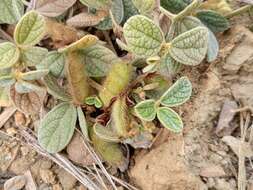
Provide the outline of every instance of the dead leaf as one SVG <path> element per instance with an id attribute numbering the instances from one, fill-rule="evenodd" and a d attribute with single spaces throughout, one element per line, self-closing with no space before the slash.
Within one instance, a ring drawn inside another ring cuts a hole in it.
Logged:
<path id="1" fill-rule="evenodd" d="M 222 167 L 217 165 L 209 165 L 201 169 L 200 174 L 200 176 L 205 177 L 222 177 L 226 175 L 226 174 Z"/>
<path id="2" fill-rule="evenodd" d="M 54 48 L 60 48 L 72 43 L 78 40 L 78 36 L 77 31 L 73 28 L 69 26 L 57 22 L 51 19 L 47 19 L 46 21 L 47 31 L 48 36 L 52 39 L 54 46 Z"/>
<path id="3" fill-rule="evenodd" d="M 5 123 L 9 120 L 12 115 L 13 117 L 13 115 L 16 111 L 17 109 L 14 107 L 11 107 L 7 108 L 1 113 L 0 118 L 0 128 L 2 128 Z"/>
<path id="4" fill-rule="evenodd" d="M 37 11 L 41 14 L 48 17 L 56 17 L 61 15 L 62 14 L 75 4 L 76 0 L 37 0 L 35 6 L 35 10 Z"/>
<path id="5" fill-rule="evenodd" d="M 14 86 L 12 86 L 10 90 L 10 97 L 17 108 L 18 109 L 25 114 L 35 114 L 39 113 L 43 105 L 43 103 L 46 93 L 44 92 L 34 92 L 26 93 L 20 94 L 22 93 L 17 93 Z"/>
<path id="6" fill-rule="evenodd" d="M 216 129 L 215 133 L 220 136 L 226 136 L 231 134 L 234 130 L 234 129 L 231 125 L 230 127 L 230 123 L 233 119 L 236 114 L 236 113 L 233 111 L 239 107 L 235 101 L 226 100 L 224 103 L 220 114 L 218 123 Z"/>
<path id="7" fill-rule="evenodd" d="M 69 85 L 71 95 L 72 95 L 75 104 L 81 105 L 85 102 L 85 98 L 89 95 L 89 87 L 86 74 L 84 65 L 85 66 L 82 62 L 82 58 L 80 54 L 76 52 L 72 52 L 67 55 L 67 77 Z"/>
<path id="8" fill-rule="evenodd" d="M 6 181 L 4 185 L 4 190 L 19 190 L 23 188 L 25 186 L 26 182 L 26 178 L 23 176 L 16 176 Z"/>
<path id="9" fill-rule="evenodd" d="M 26 178 L 26 182 L 25 189 L 28 190 L 36 190 L 37 188 L 37 186 L 32 176 L 30 171 L 29 170 L 25 172 L 24 177 Z"/>
<path id="10" fill-rule="evenodd" d="M 239 149 L 240 145 L 242 142 L 238 139 L 232 136 L 226 136 L 222 138 L 222 141 L 226 143 L 232 150 L 238 157 L 239 155 Z M 253 153 L 250 143 L 244 142 L 243 143 L 241 147 L 242 147 L 241 153 L 242 153 L 244 157 L 248 157 L 249 158 L 253 156 Z"/>

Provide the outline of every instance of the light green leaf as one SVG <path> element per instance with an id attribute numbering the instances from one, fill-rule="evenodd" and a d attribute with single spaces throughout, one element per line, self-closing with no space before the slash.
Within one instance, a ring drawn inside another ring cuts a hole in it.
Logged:
<path id="1" fill-rule="evenodd" d="M 229 21 L 223 16 L 217 12 L 210 10 L 201 10 L 203 11 L 198 11 L 196 16 L 202 21 L 202 23 L 206 25 L 211 31 L 215 33 L 218 32 L 222 32 L 228 29 L 229 27 Z"/>
<path id="2" fill-rule="evenodd" d="M 56 153 L 64 149 L 68 144 L 73 136 L 77 118 L 77 113 L 76 109 L 72 104 L 68 103 L 62 103 L 55 107 L 49 112 L 47 114 L 43 119 L 38 131 L 38 140 L 40 145 L 50 153 Z"/>
<path id="3" fill-rule="evenodd" d="M 102 9 L 109 9 L 112 3 L 111 0 L 80 0 L 81 3 L 89 7 L 89 8 Z"/>
<path id="4" fill-rule="evenodd" d="M 30 47 L 40 42 L 44 36 L 45 35 L 46 25 L 44 17 L 40 15 L 36 12 L 34 11 L 30 11 L 24 15 L 18 23 L 15 29 L 14 34 L 14 39 L 17 45 L 23 47 Z"/>
<path id="5" fill-rule="evenodd" d="M 18 48 L 12 43 L 8 42 L 5 42 L 0 44 L 0 65 L 1 69 L 7 68 L 12 66 L 13 65 L 18 61 L 20 54 L 20 52 Z"/>
<path id="6" fill-rule="evenodd" d="M 181 68 L 182 64 L 173 59 L 168 53 L 167 55 L 163 56 L 159 65 L 159 67 L 158 72 L 162 75 L 169 78 L 173 76 L 178 73 Z"/>
<path id="7" fill-rule="evenodd" d="M 68 52 L 71 52 L 79 50 L 90 47 L 91 46 L 97 43 L 98 39 L 96 36 L 88 34 L 89 35 L 86 35 L 79 40 L 73 43 L 66 47 L 62 48 L 61 48 L 57 51 L 60 53 Z"/>
<path id="8" fill-rule="evenodd" d="M 112 3 L 112 5 L 111 10 L 114 18 L 117 24 L 120 24 L 122 21 L 124 17 L 124 9 L 122 0 L 113 0 Z M 110 16 L 105 17 L 97 26 L 96 24 L 96 27 L 97 29 L 102 30 L 107 30 L 112 29 L 113 25 L 112 21 Z"/>
<path id="9" fill-rule="evenodd" d="M 213 61 L 218 57 L 219 49 L 219 44 L 216 38 L 216 37 L 211 30 L 207 29 L 209 30 L 208 45 L 207 60 L 208 62 L 212 62 Z"/>
<path id="10" fill-rule="evenodd" d="M 37 64 L 36 67 L 38 69 L 49 69 L 50 73 L 54 76 L 56 77 L 60 77 L 64 76 L 64 72 L 65 58 L 63 54 L 59 53 L 56 51 L 52 51 L 47 54 L 47 55 L 38 66 Z"/>
<path id="11" fill-rule="evenodd" d="M 25 73 L 21 73 L 20 75 L 21 79 L 26 80 L 38 80 L 45 76 L 49 73 L 49 70 L 45 69 L 41 70 L 30 71 Z"/>
<path id="12" fill-rule="evenodd" d="M 1 0 L 0 7 L 0 23 L 13 24 L 15 24 L 21 18 L 24 13 L 24 6 L 21 0 Z"/>
<path id="13" fill-rule="evenodd" d="M 184 0 L 161 0 L 161 6 L 170 12 L 174 14 L 176 14 L 183 10 L 188 6 L 189 2 L 190 1 Z"/>
<path id="14" fill-rule="evenodd" d="M 88 105 L 93 106 L 93 105 L 97 108 L 101 108 L 103 105 L 102 101 L 96 96 L 91 96 L 89 97 L 88 97 L 85 99 L 85 103 Z"/>
<path id="15" fill-rule="evenodd" d="M 130 17 L 138 14 L 138 10 L 137 9 L 134 5 L 132 1 L 133 0 L 123 0 L 122 3 L 123 1 L 124 9 L 124 16 L 123 23 L 125 23 Z"/>
<path id="16" fill-rule="evenodd" d="M 7 107 L 11 106 L 12 103 L 11 102 L 9 97 L 9 93 L 7 88 L 0 88 L 0 107 Z"/>
<path id="17" fill-rule="evenodd" d="M 135 109 L 135 112 L 139 118 L 145 121 L 153 121 L 155 119 L 156 115 L 156 109 L 155 100 L 146 100 L 144 101 L 143 101 L 137 104 L 134 109 Z"/>
<path id="18" fill-rule="evenodd" d="M 6 76 L 1 76 L 0 79 L 0 86 L 3 87 L 8 87 L 15 83 L 16 82 L 15 78 L 11 75 L 4 75 Z"/>
<path id="19" fill-rule="evenodd" d="M 207 52 L 208 44 L 208 30 L 204 27 L 197 27 L 193 29 L 180 35 L 173 40 L 172 39 L 171 45 L 171 49 L 170 47 L 169 52 L 172 57 L 172 58 L 181 63 L 186 65 L 190 65 L 194 66 L 200 64 L 201 62 L 205 57 Z"/>
<path id="20" fill-rule="evenodd" d="M 46 90 L 44 88 L 39 86 L 36 84 L 20 80 L 16 82 L 15 85 L 15 90 L 19 93 L 27 93 L 35 91 L 42 91 Z"/>
<path id="21" fill-rule="evenodd" d="M 154 0 L 132 0 L 132 1 L 135 6 L 139 11 L 140 13 L 145 15 L 146 14 L 150 13 L 154 9 L 156 1 Z"/>
<path id="22" fill-rule="evenodd" d="M 95 45 L 90 47 L 83 50 L 82 53 L 84 56 L 84 62 L 87 73 L 89 76 L 90 77 L 102 77 L 106 76 L 110 69 L 112 64 L 113 64 L 119 61 L 120 59 L 109 49 L 101 45 L 97 44 Z"/>
<path id="23" fill-rule="evenodd" d="M 123 30 L 123 33 L 127 43 L 128 48 L 132 51 L 132 53 L 136 54 L 137 56 L 146 57 L 157 55 L 157 54 L 161 49 L 162 43 L 164 42 L 164 38 L 163 34 L 161 30 L 153 21 L 146 17 L 141 15 L 137 15 L 132 17 L 125 23 Z"/>
<path id="24" fill-rule="evenodd" d="M 105 126 L 107 127 L 100 125 L 102 124 L 96 123 L 95 123 L 93 127 L 95 134 L 100 138 L 108 142 L 120 142 L 120 140 L 119 136 L 115 133 L 110 125 Z M 110 121 L 109 122 L 110 124 Z"/>
<path id="25" fill-rule="evenodd" d="M 49 74 L 50 75 L 45 76 L 44 78 L 44 82 L 47 88 L 48 93 L 52 95 L 54 97 L 63 101 L 69 101 L 71 100 L 71 96 L 67 93 L 65 89 L 64 89 L 60 86 L 58 84 L 56 78 Z"/>
<path id="26" fill-rule="evenodd" d="M 36 65 L 41 63 L 42 60 L 46 57 L 47 57 L 48 51 L 46 48 L 36 47 L 29 47 L 31 48 L 22 49 L 21 52 L 21 61 L 27 65 L 25 66 L 36 66 Z"/>
<path id="27" fill-rule="evenodd" d="M 172 85 L 164 94 L 161 98 L 160 100 L 161 104 L 165 106 L 172 107 L 178 106 L 186 102 L 190 97 L 192 93 L 192 85 L 188 78 L 186 77 L 181 77 L 181 78 L 177 80 L 177 82 Z"/>
<path id="28" fill-rule="evenodd" d="M 78 108 L 77 106 L 77 112 L 79 125 L 81 130 L 83 134 L 86 139 L 86 140 L 90 140 L 89 135 L 88 127 L 84 113 L 82 110 L 83 109 L 79 106 Z"/>

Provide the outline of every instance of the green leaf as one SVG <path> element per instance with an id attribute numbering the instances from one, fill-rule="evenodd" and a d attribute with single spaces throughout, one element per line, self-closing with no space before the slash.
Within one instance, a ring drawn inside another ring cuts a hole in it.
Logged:
<path id="1" fill-rule="evenodd" d="M 176 14 L 183 10 L 189 5 L 189 1 L 185 0 L 161 0 L 161 6 L 170 12 L 174 14 Z"/>
<path id="2" fill-rule="evenodd" d="M 38 66 L 37 64 L 36 67 L 38 69 L 49 69 L 50 73 L 54 76 L 56 77 L 60 77 L 64 76 L 64 74 L 65 58 L 63 54 L 59 53 L 56 51 L 52 51 L 47 54 L 47 55 Z"/>
<path id="3" fill-rule="evenodd" d="M 165 106 L 171 107 L 175 107 L 180 105 L 186 102 L 190 97 L 192 93 L 192 85 L 188 78 L 186 77 L 181 77 L 181 78 L 177 80 L 177 82 L 172 85 L 163 95 L 160 100 L 161 104 Z"/>
<path id="4" fill-rule="evenodd" d="M 30 11 L 24 15 L 18 23 L 15 29 L 14 34 L 14 39 L 17 45 L 23 47 L 30 47 L 40 42 L 44 36 L 45 35 L 46 25 L 44 17 L 40 15 L 36 12 L 34 11 Z"/>
<path id="5" fill-rule="evenodd" d="M 154 9 L 156 1 L 154 0 L 132 0 L 132 1 L 135 6 L 139 11 L 142 14 L 147 14 L 149 13 Z"/>
<path id="6" fill-rule="evenodd" d="M 2 87 L 6 87 L 10 86 L 16 82 L 15 78 L 11 75 L 4 75 L 6 76 L 1 76 L 0 79 L 0 86 Z"/>
<path id="7" fill-rule="evenodd" d="M 93 106 L 93 105 L 97 108 L 101 108 L 103 105 L 102 101 L 96 96 L 91 96 L 89 97 L 88 97 L 85 99 L 85 103 L 88 105 Z"/>
<path id="8" fill-rule="evenodd" d="M 157 111 L 157 115 L 158 119 L 164 127 L 176 133 L 178 133 L 182 131 L 183 129 L 183 123 L 180 117 L 176 112 L 169 108 L 165 107 L 159 107 Z"/>
<path id="9" fill-rule="evenodd" d="M 159 67 L 158 72 L 162 75 L 169 78 L 173 76 L 178 73 L 181 68 L 182 65 L 171 57 L 168 53 L 167 55 L 163 56 L 160 63 Z"/>
<path id="10" fill-rule="evenodd" d="M 86 139 L 86 140 L 90 140 L 89 135 L 88 127 L 85 116 L 84 112 L 83 112 L 81 107 L 79 107 L 81 106 L 77 107 L 77 112 L 79 125 L 81 130 L 83 134 Z"/>
<path id="11" fill-rule="evenodd" d="M 0 65 L 1 69 L 7 68 L 12 66 L 13 65 L 19 60 L 20 52 L 18 48 L 12 43 L 8 42 L 5 42 L 0 44 Z"/>
<path id="12" fill-rule="evenodd" d="M 155 100 L 146 100 L 144 101 L 143 101 L 137 104 L 134 109 L 135 109 L 135 112 L 139 118 L 145 121 L 153 121 L 155 119 L 156 115 L 156 109 Z"/>
<path id="13" fill-rule="evenodd" d="M 223 16 L 217 12 L 210 10 L 201 10 L 203 11 L 198 11 L 196 16 L 202 21 L 202 23 L 206 25 L 211 31 L 215 33 L 218 32 L 222 32 L 228 29 L 229 27 L 229 21 Z"/>
<path id="14" fill-rule="evenodd" d="M 0 107 L 7 107 L 11 106 L 12 103 L 11 102 L 9 97 L 9 93 L 7 88 L 0 88 Z"/>
<path id="15" fill-rule="evenodd" d="M 48 93 L 52 95 L 54 97 L 63 101 L 70 101 L 72 99 L 70 95 L 67 93 L 65 89 L 64 89 L 60 86 L 59 86 L 55 77 L 49 74 L 50 75 L 45 76 L 44 78 L 44 82 L 47 88 Z"/>
<path id="16" fill-rule="evenodd" d="M 20 75 L 21 79 L 30 81 L 31 80 L 38 80 L 45 76 L 49 73 L 49 70 L 45 69 L 41 70 L 30 71 L 25 73 L 21 73 Z"/>
<path id="17" fill-rule="evenodd" d="M 181 63 L 186 65 L 190 65 L 194 66 L 200 64 L 201 62 L 205 57 L 207 52 L 208 42 L 208 30 L 204 27 L 197 27 L 193 29 L 180 35 L 173 40 L 172 39 L 171 45 L 171 49 L 170 47 L 169 52 L 172 57 L 172 58 Z"/>
<path id="18" fill-rule="evenodd" d="M 41 63 L 44 58 L 47 57 L 48 51 L 46 48 L 36 47 L 28 47 L 30 48 L 22 49 L 21 52 L 21 61 L 27 66 L 35 66 Z"/>
<path id="19" fill-rule="evenodd" d="M 124 10 L 124 16 L 123 23 L 125 23 L 130 17 L 138 14 L 138 10 L 137 9 L 134 5 L 132 1 L 133 0 L 123 0 Z"/>
<path id="20" fill-rule="evenodd" d="M 42 91 L 46 90 L 44 88 L 39 86 L 36 84 L 20 80 L 16 82 L 15 85 L 15 90 L 19 93 L 27 93 L 35 91 Z"/>
<path id="21" fill-rule="evenodd" d="M 157 55 L 158 53 L 161 49 L 162 43 L 164 42 L 164 38 L 163 34 L 161 30 L 153 21 L 146 17 L 141 15 L 137 15 L 132 17 L 125 23 L 123 30 L 123 33 L 127 43 L 128 48 L 132 51 L 132 53 L 136 54 L 137 56 L 146 57 Z"/>
<path id="22" fill-rule="evenodd" d="M 109 9 L 112 3 L 111 0 L 80 0 L 81 3 L 89 7 L 89 8 L 102 9 Z"/>
<path id="23" fill-rule="evenodd" d="M 38 140 L 40 145 L 50 153 L 55 153 L 59 152 L 65 148 L 68 144 L 73 136 L 77 118 L 77 113 L 76 109 L 72 104 L 68 103 L 62 103 L 55 107 L 49 112 L 47 114 L 43 119 L 38 131 Z"/>
<path id="24" fill-rule="evenodd" d="M 96 123 L 95 123 L 93 127 L 94 131 L 95 134 L 100 138 L 108 142 L 120 142 L 120 139 L 118 135 L 113 130 L 110 125 L 105 126 L 107 127 L 100 125 L 102 124 Z M 109 122 L 110 124 L 110 121 Z"/>
<path id="25" fill-rule="evenodd" d="M 24 13 L 24 6 L 21 0 L 1 0 L 0 7 L 0 23 L 13 24 L 15 24 L 21 18 Z"/>
<path id="26" fill-rule="evenodd" d="M 73 43 L 66 47 L 62 48 L 61 48 L 57 51 L 60 53 L 68 52 L 71 52 L 79 50 L 90 47 L 91 46 L 97 43 L 98 39 L 96 36 L 88 34 L 89 35 L 86 35 L 79 40 Z"/>
<path id="27" fill-rule="evenodd" d="M 111 10 L 114 18 L 117 24 L 120 24 L 122 21 L 124 17 L 124 9 L 122 0 L 113 0 L 112 3 L 112 5 Z M 96 24 L 96 27 L 97 29 L 102 30 L 107 30 L 112 29 L 113 25 L 112 21 L 110 16 L 105 17 L 97 26 Z"/>
<path id="28" fill-rule="evenodd" d="M 207 29 L 209 30 L 208 45 L 207 60 L 208 62 L 212 62 L 213 61 L 218 57 L 219 49 L 219 44 L 216 38 L 216 37 L 211 30 Z"/>
<path id="29" fill-rule="evenodd" d="M 89 77 L 103 77 L 107 75 L 112 65 L 120 60 L 111 50 L 101 45 L 97 44 L 95 45 L 90 47 L 83 50 L 82 53 L 84 56 L 84 62 L 87 73 Z"/>

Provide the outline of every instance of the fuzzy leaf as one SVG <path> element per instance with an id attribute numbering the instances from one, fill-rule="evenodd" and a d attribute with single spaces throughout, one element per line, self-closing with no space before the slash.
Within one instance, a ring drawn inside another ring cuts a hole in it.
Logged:
<path id="1" fill-rule="evenodd" d="M 1 76 L 0 79 L 0 86 L 3 87 L 8 87 L 15 83 L 16 82 L 15 78 L 11 75 L 4 75 L 6 76 Z"/>
<path id="2" fill-rule="evenodd" d="M 156 115 L 156 110 L 155 101 L 153 100 L 146 100 L 144 101 L 143 101 L 139 103 L 135 106 L 135 112 L 139 118 L 145 121 L 153 121 L 155 119 Z"/>
<path id="3" fill-rule="evenodd" d="M 15 88 L 18 93 L 27 93 L 35 91 L 44 91 L 45 89 L 34 83 L 27 82 L 22 80 L 20 80 L 15 83 Z"/>
<path id="4" fill-rule="evenodd" d="M 9 96 L 8 90 L 5 88 L 0 88 L 0 107 L 7 107 L 11 106 L 12 103 L 11 102 Z"/>
<path id="5" fill-rule="evenodd" d="M 93 104 L 96 108 L 100 108 L 104 105 L 103 104 L 100 99 L 96 96 L 89 96 L 91 97 L 87 97 L 85 100 L 85 103 L 88 105 L 93 106 Z"/>
<path id="6" fill-rule="evenodd" d="M 87 73 L 89 76 L 90 77 L 102 77 L 106 76 L 110 69 L 112 64 L 119 61 L 120 59 L 109 49 L 101 45 L 97 44 L 95 45 L 90 47 L 83 50 L 82 52 L 84 56 L 84 62 Z"/>
<path id="7" fill-rule="evenodd" d="M 132 1 L 133 0 L 123 0 L 124 10 L 124 16 L 123 23 L 125 23 L 130 17 L 138 14 L 138 10 L 137 9 L 134 5 Z"/>
<path id="8" fill-rule="evenodd" d="M 178 133 L 182 131 L 183 129 L 183 123 L 180 117 L 176 112 L 169 108 L 165 107 L 159 107 L 157 111 L 157 116 L 162 125 L 166 128 L 176 133 Z"/>
<path id="9" fill-rule="evenodd" d="M 88 34 L 89 35 L 86 35 L 82 38 L 79 40 L 73 43 L 66 47 L 62 48 L 57 51 L 60 53 L 67 52 L 71 52 L 86 48 L 87 48 L 97 43 L 98 39 L 96 36 Z"/>
<path id="10" fill-rule="evenodd" d="M 82 59 L 79 53 L 75 52 L 70 52 L 72 53 L 68 53 L 67 58 L 67 77 L 71 94 L 75 103 L 81 105 L 85 102 L 85 98 L 89 95 L 89 86 L 87 80 L 87 78 L 85 68 L 83 63 L 82 65 Z"/>
<path id="11" fill-rule="evenodd" d="M 59 53 L 56 51 L 52 51 L 47 54 L 47 55 L 38 66 L 37 64 L 36 67 L 38 69 L 49 69 L 50 73 L 54 76 L 56 77 L 60 77 L 64 76 L 64 72 L 65 58 L 63 54 Z"/>
<path id="12" fill-rule="evenodd" d="M 177 74 L 181 67 L 181 63 L 180 63 L 175 60 L 168 54 L 163 57 L 162 58 L 159 66 L 159 70 L 158 70 L 160 74 L 166 77 L 170 77 L 176 74 Z"/>
<path id="13" fill-rule="evenodd" d="M 135 54 L 142 57 L 147 57 L 157 55 L 157 53 L 161 50 L 161 46 L 164 41 L 164 37 L 162 32 L 159 27 L 155 25 L 152 20 L 144 16 L 138 15 L 131 17 L 125 24 L 123 29 L 123 33 L 127 43 L 127 47 Z"/>
<path id="14" fill-rule="evenodd" d="M 198 11 L 196 16 L 202 21 L 202 23 L 206 25 L 211 31 L 215 33 L 218 32 L 222 32 L 228 29 L 229 27 L 229 22 L 225 17 L 218 13 L 214 11 L 208 10 L 201 10 L 203 11 Z"/>
<path id="15" fill-rule="evenodd" d="M 55 17 L 59 16 L 69 9 L 69 8 L 73 6 L 77 0 L 37 0 L 35 6 L 35 10 L 39 12 L 41 14 L 48 17 Z"/>
<path id="16" fill-rule="evenodd" d="M 5 42 L 0 44 L 0 65 L 1 69 L 7 68 L 12 66 L 13 65 L 18 61 L 20 54 L 20 52 L 18 48 L 12 43 L 8 42 Z"/>
<path id="17" fill-rule="evenodd" d="M 105 81 L 104 80 L 103 88 L 100 90 L 99 95 L 99 96 L 103 103 L 105 107 L 109 106 L 112 99 L 113 98 L 117 96 L 123 91 L 126 89 L 129 84 L 131 80 L 132 74 L 133 69 L 132 66 L 124 62 L 120 62 L 113 65 Z"/>
<path id="18" fill-rule="evenodd" d="M 184 0 L 161 0 L 161 6 L 170 12 L 174 14 L 176 14 L 183 10 L 188 6 L 190 1 Z"/>
<path id="19" fill-rule="evenodd" d="M 15 24 L 21 18 L 24 13 L 24 6 L 21 0 L 1 0 L 0 7 L 0 23 L 13 24 Z"/>
<path id="20" fill-rule="evenodd" d="M 20 75 L 21 79 L 26 80 L 38 80 L 45 76 L 49 73 L 49 70 L 45 69 L 41 70 L 30 71 L 25 73 L 21 73 Z"/>
<path id="21" fill-rule="evenodd" d="M 112 6 L 111 10 L 114 18 L 117 24 L 120 24 L 122 21 L 124 17 L 124 9 L 122 0 L 113 0 L 112 2 Z M 97 29 L 102 30 L 107 30 L 112 29 L 113 25 L 112 21 L 110 16 L 105 17 L 97 26 L 96 24 L 96 27 Z"/>
<path id="22" fill-rule="evenodd" d="M 187 16 L 192 15 L 192 13 L 196 11 L 201 5 L 203 0 L 192 0 L 188 6 L 183 10 L 179 13 L 177 14 L 175 18 L 172 19 L 175 21 L 177 21 L 182 19 Z"/>
<path id="23" fill-rule="evenodd" d="M 74 131 L 77 119 L 77 113 L 76 109 L 72 104 L 68 103 L 62 103 L 55 107 L 49 112 L 47 114 L 43 119 L 38 131 L 38 140 L 40 145 L 50 153 L 56 153 L 60 151 L 65 148 L 70 141 L 74 133 Z"/>
<path id="24" fill-rule="evenodd" d="M 34 11 L 30 11 L 23 16 L 17 25 L 14 32 L 14 39 L 17 45 L 23 47 L 30 47 L 40 42 L 44 36 L 46 28 L 46 24 L 43 16 L 39 15 L 38 13 Z"/>
<path id="25" fill-rule="evenodd" d="M 37 47 L 29 47 L 31 48 L 22 49 L 21 52 L 21 61 L 27 65 L 25 66 L 36 66 L 36 65 L 41 63 L 41 62 L 46 56 L 48 52 L 49 51 L 45 48 Z"/>
<path id="26" fill-rule="evenodd" d="M 89 7 L 89 8 L 102 9 L 109 9 L 112 3 L 111 0 L 94 0 L 96 1 L 92 0 L 80 0 L 81 3 Z"/>
<path id="27" fill-rule="evenodd" d="M 219 49 L 219 44 L 216 38 L 216 37 L 211 30 L 209 30 L 208 45 L 207 60 L 208 62 L 212 62 L 213 61 L 218 57 Z"/>
<path id="28" fill-rule="evenodd" d="M 90 140 L 89 135 L 88 127 L 85 117 L 84 112 L 83 112 L 81 107 L 77 107 L 77 112 L 79 125 L 83 134 L 86 139 L 86 140 Z"/>
<path id="29" fill-rule="evenodd" d="M 160 100 L 162 105 L 170 107 L 175 107 L 180 105 L 184 103 L 190 98 L 192 91 L 192 85 L 188 78 L 187 77 L 183 77 L 179 79 L 178 78 L 177 82 L 172 85 L 164 94 L 161 98 Z"/>
<path id="30" fill-rule="evenodd" d="M 65 89 L 64 89 L 60 86 L 58 84 L 56 78 L 49 74 L 45 77 L 44 78 L 44 82 L 47 88 L 48 93 L 52 95 L 54 97 L 63 101 L 69 101 L 71 100 L 71 96 L 67 93 Z"/>
<path id="31" fill-rule="evenodd" d="M 183 64 L 190 65 L 194 66 L 200 64 L 201 62 L 205 57 L 207 52 L 208 40 L 208 30 L 204 27 L 198 27 L 191 30 L 180 35 L 173 40 L 172 39 L 171 45 L 171 49 L 170 47 L 169 52 L 173 59 Z"/>
<path id="32" fill-rule="evenodd" d="M 142 14 L 147 14 L 149 13 L 154 9 L 156 1 L 154 0 L 132 0 L 132 1 L 135 6 L 139 11 Z"/>
<path id="33" fill-rule="evenodd" d="M 15 106 L 22 112 L 26 114 L 36 114 L 40 112 L 43 105 L 43 102 L 45 97 L 45 93 L 34 92 L 24 93 L 18 93 L 15 89 L 14 85 L 13 85 L 10 90 L 10 97 Z"/>
<path id="34" fill-rule="evenodd" d="M 114 129 L 111 129 L 110 125 L 106 126 L 107 127 L 100 125 L 102 124 L 96 123 L 95 123 L 93 127 L 94 131 L 95 134 L 100 138 L 108 142 L 120 142 L 120 139 L 118 135 L 112 130 Z"/>

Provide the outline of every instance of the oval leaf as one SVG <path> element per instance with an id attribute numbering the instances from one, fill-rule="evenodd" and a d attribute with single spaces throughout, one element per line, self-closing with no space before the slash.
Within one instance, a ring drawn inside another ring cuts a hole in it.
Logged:
<path id="1" fill-rule="evenodd" d="M 56 153 L 60 151 L 66 147 L 70 141 L 74 133 L 75 125 L 76 125 L 77 115 L 76 109 L 72 104 L 68 103 L 62 103 L 55 107 L 49 112 L 47 114 L 43 119 L 38 131 L 38 140 L 40 145 L 46 150 L 50 153 Z"/>
<path id="2" fill-rule="evenodd" d="M 77 107 L 77 111 L 78 117 L 79 125 L 83 134 L 86 139 L 86 140 L 90 140 L 89 135 L 88 127 L 84 113 L 85 112 L 83 112 L 81 107 Z"/>
<path id="3" fill-rule="evenodd" d="M 111 0 L 94 0 L 96 1 L 92 0 L 80 0 L 81 3 L 89 7 L 89 8 L 102 9 L 109 9 L 111 5 L 112 1 L 111 3 Z"/>
<path id="4" fill-rule="evenodd" d="M 158 72 L 162 75 L 169 78 L 173 76 L 178 73 L 181 68 L 182 64 L 173 59 L 169 54 L 168 54 L 163 57 L 162 57 L 161 61 L 159 65 L 159 69 Z"/>
<path id="5" fill-rule="evenodd" d="M 218 13 L 214 11 L 208 10 L 201 10 L 203 11 L 198 11 L 196 16 L 202 21 L 202 23 L 206 25 L 211 31 L 215 33 L 218 32 L 222 32 L 228 29 L 229 27 L 229 22 L 225 17 Z"/>
<path id="6" fill-rule="evenodd" d="M 180 35 L 173 40 L 172 39 L 171 45 L 171 49 L 170 47 L 169 52 L 172 57 L 172 58 L 181 63 L 186 65 L 190 65 L 194 66 L 200 64 L 201 62 L 205 57 L 207 52 L 208 42 L 208 30 L 204 27 L 197 27 L 193 29 Z"/>
<path id="7" fill-rule="evenodd" d="M 18 48 L 12 43 L 8 42 L 5 42 L 0 44 L 0 65 L 1 69 L 8 68 L 15 64 L 18 60 L 20 55 L 20 52 Z"/>
<path id="8" fill-rule="evenodd" d="M 123 1 L 124 9 L 124 19 L 123 21 L 124 23 L 131 17 L 138 14 L 138 12 L 137 8 L 136 8 L 131 0 L 130 1 L 128 0 L 123 0 L 122 3 Z"/>
<path id="9" fill-rule="evenodd" d="M 29 47 L 31 48 L 22 49 L 21 52 L 21 61 L 27 66 L 36 66 L 36 65 L 41 63 L 42 60 L 46 57 L 47 57 L 48 51 L 46 48 L 36 47 Z"/>
<path id="10" fill-rule="evenodd" d="M 158 108 L 157 112 L 157 116 L 162 125 L 166 128 L 176 133 L 178 133 L 182 131 L 183 129 L 183 123 L 180 117 L 176 112 L 169 108 L 165 107 L 160 107 L 162 108 Z"/>
<path id="11" fill-rule="evenodd" d="M 35 10 L 37 11 L 41 14 L 48 17 L 56 17 L 61 15 L 62 14 L 75 4 L 76 0 L 37 0 L 35 6 Z"/>
<path id="12" fill-rule="evenodd" d="M 178 106 L 186 102 L 190 97 L 192 93 L 192 85 L 188 78 L 186 77 L 182 77 L 166 91 L 163 95 L 160 100 L 161 104 L 165 106 L 172 107 Z"/>
<path id="13" fill-rule="evenodd" d="M 162 32 L 159 27 L 155 25 L 153 21 L 148 18 L 144 16 L 138 15 L 131 17 L 125 24 L 123 29 L 123 33 L 127 43 L 128 48 L 135 54 L 139 56 L 146 57 L 157 55 L 157 54 L 161 49 L 162 44 L 164 40 L 164 37 Z"/>
<path id="14" fill-rule="evenodd" d="M 183 10 L 188 6 L 189 2 L 190 1 L 184 0 L 161 0 L 161 6 L 170 12 L 174 14 L 176 14 L 182 11 Z"/>
<path id="15" fill-rule="evenodd" d="M 0 88 L 0 107 L 7 107 L 11 106 L 12 103 L 11 102 L 9 97 L 9 93 L 7 89 L 8 88 Z"/>
<path id="16" fill-rule="evenodd" d="M 38 80 L 45 76 L 49 73 L 49 70 L 45 69 L 44 70 L 40 70 L 30 71 L 25 73 L 21 73 L 20 75 L 21 79 L 26 80 Z"/>
<path id="17" fill-rule="evenodd" d="M 32 46 L 40 42 L 44 36 L 46 27 L 46 24 L 43 16 L 39 15 L 38 13 L 34 11 L 30 11 L 23 16 L 17 25 L 14 32 L 14 39 L 17 45 L 21 46 L 22 47 Z"/>
<path id="18" fill-rule="evenodd" d="M 28 82 L 20 80 L 15 83 L 15 88 L 18 93 L 27 93 L 35 91 L 43 91 L 46 90 L 42 87 L 36 84 L 34 83 L 36 82 L 31 83 L 33 82 Z"/>
<path id="19" fill-rule="evenodd" d="M 135 6 L 139 11 L 142 14 L 146 14 L 150 13 L 154 9 L 156 1 L 154 0 L 132 0 L 132 1 Z"/>
<path id="20" fill-rule="evenodd" d="M 24 6 L 21 0 L 1 0 L 0 7 L 0 23 L 13 24 L 15 24 L 21 18 L 24 13 Z"/>
<path id="21" fill-rule="evenodd" d="M 96 123 L 95 123 L 93 127 L 95 134 L 100 138 L 108 142 L 120 142 L 120 138 L 119 137 L 111 128 L 112 127 L 106 126 L 107 127 L 100 125 L 102 124 Z"/>
<path id="22" fill-rule="evenodd" d="M 216 37 L 211 30 L 209 30 L 208 45 L 207 60 L 208 62 L 212 62 L 213 61 L 218 57 L 219 49 L 219 44 L 216 38 Z"/>
<path id="23" fill-rule="evenodd" d="M 145 121 L 153 121 L 155 119 L 156 115 L 156 108 L 155 101 L 153 100 L 147 100 L 143 101 L 137 104 L 134 109 L 135 109 L 135 112 L 139 118 Z"/>
<path id="24" fill-rule="evenodd" d="M 6 76 L 1 76 L 0 79 L 0 86 L 2 87 L 6 87 L 10 86 L 16 82 L 15 78 L 11 75 L 4 75 Z"/>

